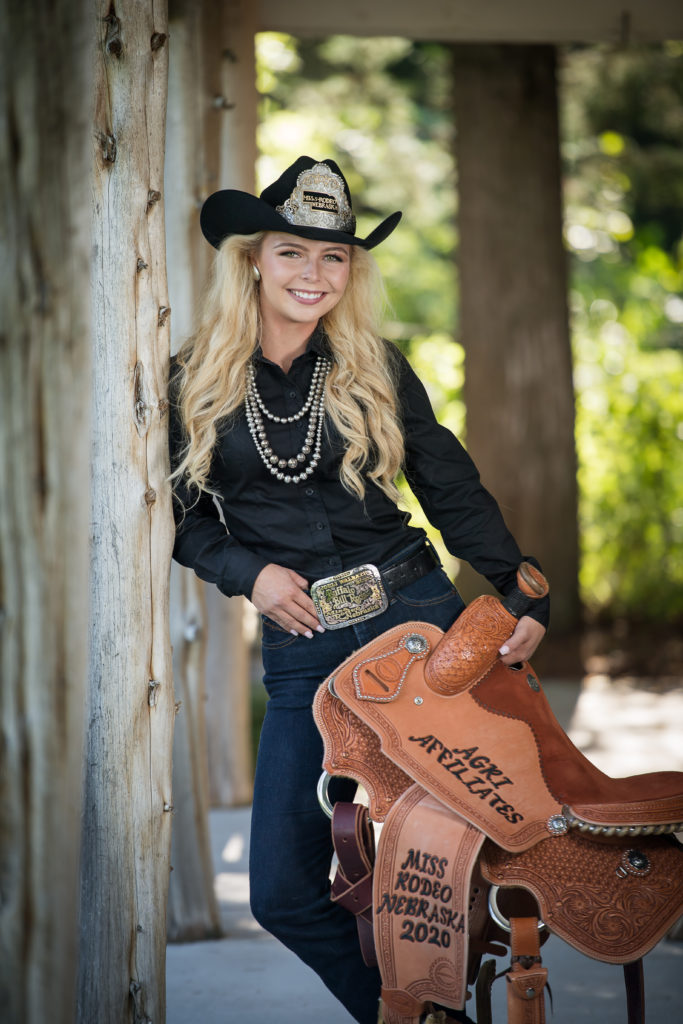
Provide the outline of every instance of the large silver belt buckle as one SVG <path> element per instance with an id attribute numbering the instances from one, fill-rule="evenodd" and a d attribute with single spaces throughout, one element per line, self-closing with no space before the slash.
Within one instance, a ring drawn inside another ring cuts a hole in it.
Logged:
<path id="1" fill-rule="evenodd" d="M 366 564 L 317 581 L 311 585 L 310 594 L 322 625 L 328 629 L 337 629 L 360 622 L 379 614 L 388 608 L 389 601 L 378 568 L 372 564 Z"/>

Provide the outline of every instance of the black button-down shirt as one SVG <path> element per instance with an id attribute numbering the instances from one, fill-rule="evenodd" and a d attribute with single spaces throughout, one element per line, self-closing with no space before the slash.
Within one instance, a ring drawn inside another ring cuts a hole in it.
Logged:
<path id="1" fill-rule="evenodd" d="M 327 417 L 325 422 L 320 462 L 311 476 L 295 485 L 277 480 L 264 466 L 250 434 L 243 409 L 220 425 L 210 475 L 211 486 L 218 494 L 225 526 L 220 520 L 218 507 L 212 496 L 204 492 L 198 497 L 179 483 L 175 489 L 176 538 L 173 557 L 228 595 L 250 595 L 257 575 L 270 562 L 289 567 L 312 581 L 369 562 L 381 566 L 423 534 L 373 482 L 367 479 L 363 502 L 344 489 L 338 476 L 345 443 Z M 404 474 L 431 523 L 440 531 L 447 549 L 455 556 L 467 560 L 504 595 L 515 584 L 516 570 L 523 557 L 492 496 L 481 484 L 475 465 L 453 434 L 437 422 L 424 387 L 404 357 L 392 346 L 398 369 L 398 394 L 405 438 Z M 259 353 L 255 356 L 256 382 L 264 404 L 274 414 L 284 418 L 297 413 L 307 397 L 317 356 L 328 351 L 326 337 L 316 330 L 304 353 L 294 360 L 288 373 Z M 268 443 L 281 458 L 293 458 L 302 447 L 309 416 L 292 423 L 265 421 Z M 176 465 L 184 433 L 171 395 L 171 462 Z M 548 603 L 544 598 L 531 614 L 547 625 Z"/>

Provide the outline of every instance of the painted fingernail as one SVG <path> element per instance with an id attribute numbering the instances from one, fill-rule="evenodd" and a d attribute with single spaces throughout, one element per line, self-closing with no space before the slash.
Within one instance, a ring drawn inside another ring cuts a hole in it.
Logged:
<path id="1" fill-rule="evenodd" d="M 508 645 L 505 644 L 499 648 L 499 654 L 504 655 L 508 654 L 510 649 Z"/>
<path id="2" fill-rule="evenodd" d="M 324 633 L 325 631 L 324 627 L 322 625 L 318 625 L 316 628 L 316 631 L 320 633 Z"/>
<path id="3" fill-rule="evenodd" d="M 290 633 L 295 636 L 297 636 L 299 635 L 297 630 L 293 629 L 290 629 Z"/>
<path id="4" fill-rule="evenodd" d="M 304 634 L 306 637 L 310 639 L 313 638 L 313 634 L 310 630 L 306 630 Z"/>

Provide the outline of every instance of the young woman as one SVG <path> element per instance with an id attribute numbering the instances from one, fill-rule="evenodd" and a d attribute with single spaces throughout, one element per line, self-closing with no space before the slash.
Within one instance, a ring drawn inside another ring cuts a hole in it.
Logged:
<path id="1" fill-rule="evenodd" d="M 311 701 L 320 682 L 354 650 L 394 625 L 417 618 L 448 629 L 464 605 L 423 535 L 399 508 L 395 479 L 401 470 L 452 554 L 466 559 L 504 594 L 513 587 L 521 553 L 490 494 L 481 485 L 476 468 L 456 438 L 436 422 L 426 392 L 404 357 L 379 335 L 381 280 L 369 250 L 392 232 L 402 215 L 394 213 L 364 239 L 357 236 L 347 181 L 334 161 L 301 157 L 258 197 L 234 190 L 218 191 L 205 202 L 201 216 L 202 232 L 219 253 L 197 330 L 179 352 L 172 371 L 172 453 L 177 531 L 174 557 L 227 595 L 245 594 L 262 614 L 264 681 L 269 697 L 256 768 L 250 853 L 251 904 L 256 919 L 310 965 L 360 1024 L 376 1024 L 380 986 L 379 972 L 363 965 L 353 915 L 330 902 L 328 877 L 332 853 L 329 823 L 317 804 L 316 785 L 321 770 L 322 745 L 311 714 Z M 544 634 L 548 611 L 545 599 L 531 617 L 523 617 L 500 656 L 509 664 L 529 658 Z M 351 799 L 353 787 L 335 779 L 331 799 Z M 338 576 L 320 597 L 315 582 Z"/>

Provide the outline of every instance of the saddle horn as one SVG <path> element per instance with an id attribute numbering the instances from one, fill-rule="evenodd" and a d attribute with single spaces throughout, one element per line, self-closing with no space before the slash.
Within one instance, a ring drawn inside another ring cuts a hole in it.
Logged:
<path id="1" fill-rule="evenodd" d="M 471 602 L 446 633 L 430 655 L 425 666 L 425 680 L 430 689 L 442 695 L 448 696 L 460 693 L 478 681 L 495 663 L 501 646 L 513 633 L 519 618 L 528 613 L 536 601 L 548 594 L 548 584 L 542 573 L 528 562 L 521 562 L 517 572 L 517 585 L 502 601 L 491 595 L 482 595 Z"/>

